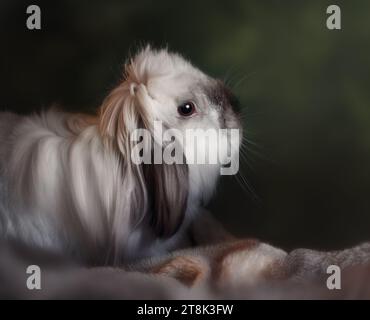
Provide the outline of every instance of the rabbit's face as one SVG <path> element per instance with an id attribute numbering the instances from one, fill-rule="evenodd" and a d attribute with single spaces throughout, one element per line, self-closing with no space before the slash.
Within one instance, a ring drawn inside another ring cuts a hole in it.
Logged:
<path id="1" fill-rule="evenodd" d="M 218 164 L 226 164 L 228 158 L 237 156 L 241 131 L 241 124 L 237 115 L 238 101 L 229 89 L 220 81 L 207 76 L 177 54 L 169 53 L 165 50 L 157 51 L 146 49 L 137 55 L 127 68 L 127 82 L 135 86 L 133 89 L 149 122 L 160 121 L 163 125 L 163 129 L 175 129 L 182 134 L 182 144 L 185 154 L 196 160 L 196 153 L 202 151 L 206 153 L 206 157 L 218 157 Z M 232 135 L 224 129 L 235 129 L 240 131 L 238 135 Z M 194 146 L 194 135 L 201 141 Z M 199 136 L 199 130 L 209 133 L 203 136 Z"/>

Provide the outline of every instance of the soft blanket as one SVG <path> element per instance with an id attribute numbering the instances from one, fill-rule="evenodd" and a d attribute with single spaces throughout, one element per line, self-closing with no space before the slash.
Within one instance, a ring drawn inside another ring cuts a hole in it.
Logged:
<path id="1" fill-rule="evenodd" d="M 323 252 L 306 249 L 298 249 L 288 253 L 265 243 L 252 239 L 231 239 L 212 245 L 180 250 L 159 258 L 145 260 L 131 265 L 112 267 L 88 267 L 79 265 L 47 252 L 34 251 L 14 243 L 0 243 L 0 297 L 8 299 L 182 299 L 343 299 L 370 298 L 370 243 L 365 243 L 352 248 L 333 252 Z M 29 290 L 26 285 L 29 275 L 25 272 L 29 265 L 38 265 L 41 271 L 41 289 Z M 334 274 L 327 268 L 332 265 L 339 267 L 339 288 L 329 289 L 327 285 L 334 280 L 328 278 Z"/>

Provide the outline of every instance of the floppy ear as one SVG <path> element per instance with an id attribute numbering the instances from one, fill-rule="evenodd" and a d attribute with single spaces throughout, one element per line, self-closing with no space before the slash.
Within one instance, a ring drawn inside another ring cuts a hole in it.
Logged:
<path id="1" fill-rule="evenodd" d="M 128 149 L 130 141 L 130 133 L 137 128 L 140 120 L 140 114 L 138 109 L 135 105 L 135 99 L 130 94 L 129 88 L 125 82 L 114 89 L 105 99 L 100 110 L 99 130 L 104 140 L 116 146 L 125 158 L 130 156 L 130 150 Z"/>
<path id="2" fill-rule="evenodd" d="M 152 101 L 143 85 L 137 85 L 134 94 L 128 82 L 124 82 L 113 90 L 104 101 L 101 109 L 99 127 L 103 139 L 118 149 L 123 159 L 126 169 L 133 173 L 132 177 L 136 180 L 135 190 L 141 195 L 135 198 L 140 200 L 133 207 L 139 212 L 131 212 L 132 224 L 141 221 L 142 216 L 150 212 L 150 223 L 158 236 L 163 237 L 170 237 L 179 229 L 184 218 L 187 205 L 188 185 L 188 169 L 186 164 L 145 164 L 137 165 L 131 162 L 131 152 L 133 145 L 129 135 L 135 130 L 142 126 L 153 133 L 153 119 L 146 110 L 153 110 Z M 155 140 L 153 136 L 152 145 Z"/>
<path id="3" fill-rule="evenodd" d="M 158 237 L 169 237 L 176 233 L 180 227 L 184 219 L 187 206 L 188 191 L 189 187 L 188 176 L 188 168 L 186 164 L 171 164 L 171 165 L 163 163 L 164 164 L 158 164 L 144 165 L 144 176 L 147 182 L 151 212 L 151 217 L 150 222 Z"/>

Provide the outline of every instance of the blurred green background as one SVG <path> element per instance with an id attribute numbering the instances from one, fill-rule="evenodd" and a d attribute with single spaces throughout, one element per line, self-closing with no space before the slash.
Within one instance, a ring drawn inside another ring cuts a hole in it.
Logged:
<path id="1" fill-rule="evenodd" d="M 1 0 L 0 5 L 0 108 L 21 112 L 30 112 L 56 103 L 68 110 L 89 111 L 94 112 L 104 97 L 120 78 L 123 64 L 128 53 L 147 43 L 179 51 L 208 74 L 227 80 L 241 100 L 245 121 L 246 137 L 251 141 L 246 148 L 248 159 L 242 165 L 243 176 L 253 188 L 253 192 L 240 185 L 235 177 L 223 177 L 216 196 L 210 206 L 215 215 L 233 232 L 241 236 L 256 237 L 288 249 L 302 246 L 323 249 L 339 248 L 370 239 L 370 1 L 334 1 L 342 9 L 342 30 L 331 31 L 326 28 L 326 9 L 333 1 L 152 1 L 25 1 Z M 42 9 L 42 31 L 30 31 L 26 29 L 26 6 L 37 3 Z"/>

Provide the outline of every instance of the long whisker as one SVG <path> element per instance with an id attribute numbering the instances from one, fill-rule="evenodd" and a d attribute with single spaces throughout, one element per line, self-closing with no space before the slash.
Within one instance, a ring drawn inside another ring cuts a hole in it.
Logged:
<path id="1" fill-rule="evenodd" d="M 237 68 L 234 66 L 230 66 L 232 67 L 229 67 L 223 78 L 223 82 L 227 85 L 232 88 L 233 87 L 232 83 L 235 77 L 233 74 L 233 69 Z"/>
<path id="2" fill-rule="evenodd" d="M 248 159 L 246 151 L 242 148 L 240 148 L 240 155 L 243 161 L 244 162 L 245 162 L 250 169 L 255 172 L 255 169 L 250 160 Z"/>
<path id="3" fill-rule="evenodd" d="M 240 170 L 237 175 L 235 175 L 236 180 L 238 181 L 244 191 L 251 195 L 255 201 L 261 202 L 261 198 L 258 196 L 255 190 L 243 175 Z"/>
<path id="4" fill-rule="evenodd" d="M 266 114 L 266 109 L 262 108 L 255 109 L 251 109 L 251 108 L 246 106 L 243 104 L 240 109 L 238 116 L 243 118 L 243 119 L 247 120 L 264 117 Z"/>
<path id="5" fill-rule="evenodd" d="M 252 76 L 256 74 L 256 72 L 251 72 L 247 74 L 246 74 L 239 79 L 232 87 L 233 90 L 236 91 L 240 85 L 248 79 L 252 77 Z"/>
<path id="6" fill-rule="evenodd" d="M 241 168 L 235 177 L 237 181 L 244 191 L 252 196 L 255 201 L 260 202 L 262 202 L 260 198 L 253 187 L 247 180 L 243 174 Z M 240 157 L 243 163 L 244 163 L 253 171 L 255 171 L 253 166 L 251 162 L 250 162 L 244 149 L 245 145 L 242 143 L 240 147 Z"/>

